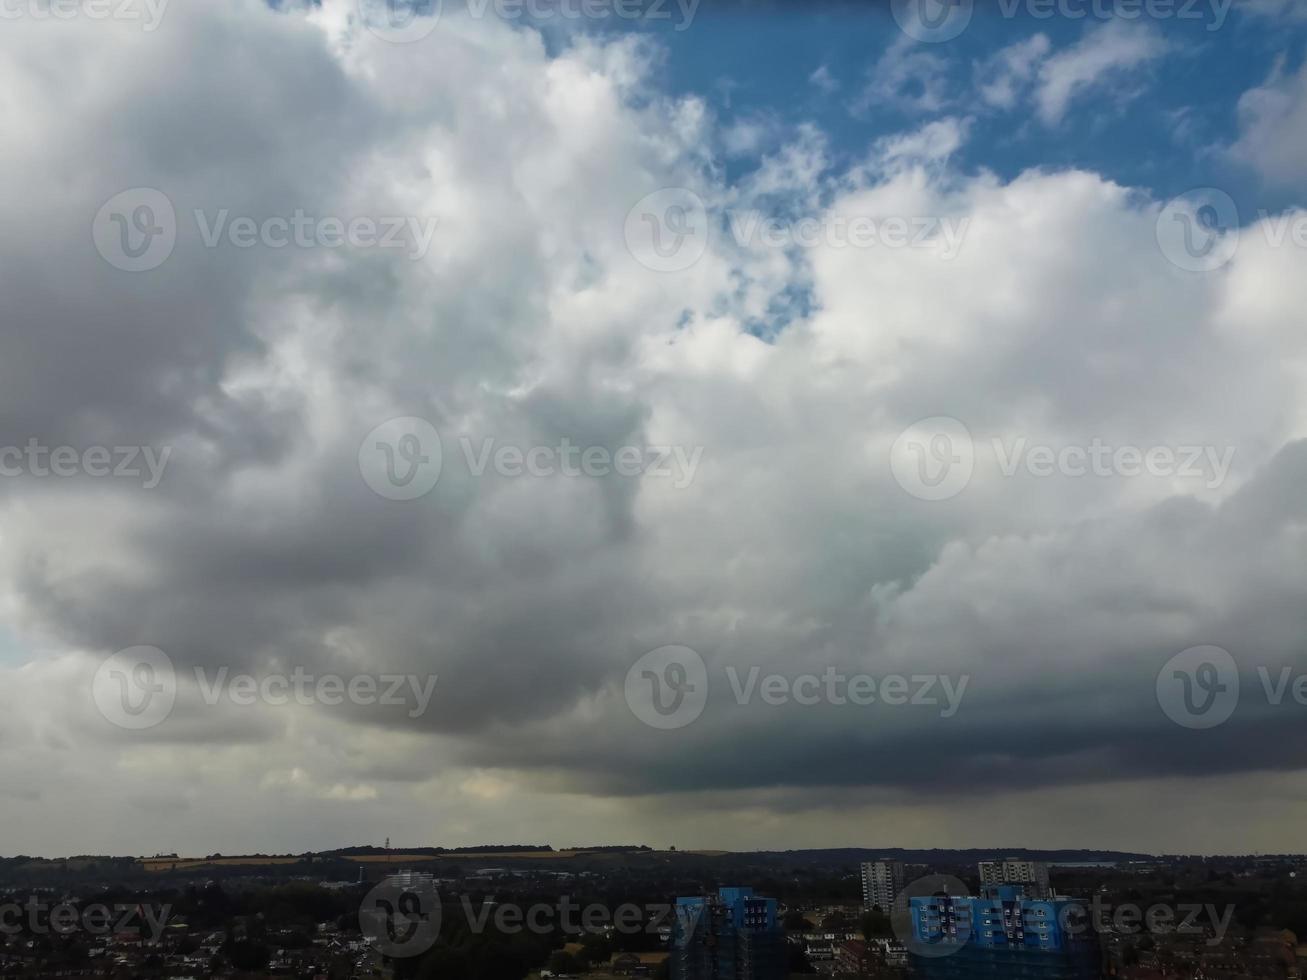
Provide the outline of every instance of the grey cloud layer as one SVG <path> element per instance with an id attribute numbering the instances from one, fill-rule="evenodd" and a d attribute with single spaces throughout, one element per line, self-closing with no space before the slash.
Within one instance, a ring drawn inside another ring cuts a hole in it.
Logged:
<path id="1" fill-rule="evenodd" d="M 1226 275 L 1182 276 L 1155 248 L 1156 203 L 1086 172 L 1032 173 L 1008 183 L 950 172 L 945 157 L 968 127 L 903 140 L 846 174 L 830 169 L 819 133 L 801 132 L 752 179 L 726 186 L 710 154 L 721 129 L 701 101 L 651 96 L 656 51 L 642 43 L 577 41 L 552 56 L 534 32 L 449 16 L 423 44 L 389 45 L 351 24 L 352 3 L 328 2 L 312 13 L 200 0 L 173 8 L 153 35 L 105 24 L 15 25 L 0 36 L 0 80 L 16 97 L 0 162 L 1 442 L 172 444 L 176 452 L 159 489 L 0 481 L 0 598 L 36 659 L 15 682 L 28 693 L 0 769 L 38 799 L 0 801 L 26 834 L 39 834 L 31 809 L 69 798 L 76 767 L 32 771 L 31 756 L 106 761 L 141 812 L 222 816 L 287 805 L 321 809 L 320 833 L 346 836 L 390 806 L 419 833 L 426 806 L 472 828 L 505 792 L 561 794 L 600 839 L 627 796 L 751 792 L 782 816 L 815 787 L 891 797 L 905 806 L 1021 791 L 1095 790 L 1111 780 L 1303 769 L 1307 747 L 1290 713 L 1249 711 L 1200 742 L 1157 710 L 1152 679 L 1170 655 L 1194 643 L 1221 643 L 1242 659 L 1302 665 L 1307 412 L 1302 372 L 1303 255 L 1249 242 Z M 438 673 L 431 711 L 216 712 L 189 700 L 148 737 L 105 732 L 82 688 L 86 663 L 135 643 L 163 647 L 179 666 Z M 830 213 L 969 217 L 963 252 L 947 266 L 923 252 L 816 249 L 800 255 L 716 240 L 699 264 L 673 277 L 645 270 L 624 250 L 621 224 L 634 201 L 662 186 L 693 186 L 712 207 L 751 207 L 787 194 Z M 979 436 L 1238 447 L 1232 479 L 1215 491 L 1153 478 L 1039 482 L 982 473 L 952 502 L 918 502 L 891 479 L 888 449 L 903 426 L 930 415 L 957 415 Z M 182 212 L 436 216 L 433 248 L 419 263 L 378 253 L 205 249 L 192 228 L 161 270 L 133 277 L 100 261 L 87 229 L 104 200 L 131 186 L 160 187 Z M 701 720 L 674 734 L 641 727 L 620 698 L 626 668 L 645 651 L 671 642 L 694 646 L 714 669 L 970 674 L 958 713 L 736 705 L 720 680 Z M 451 465 L 429 497 L 401 504 L 372 494 L 357 472 L 358 441 L 378 423 L 402 414 L 429 417 L 453 454 L 459 435 L 519 445 L 702 445 L 704 461 L 687 489 L 650 480 L 477 478 Z M 772 322 L 766 343 L 745 328 L 791 307 L 796 291 L 811 298 L 811 313 Z"/>

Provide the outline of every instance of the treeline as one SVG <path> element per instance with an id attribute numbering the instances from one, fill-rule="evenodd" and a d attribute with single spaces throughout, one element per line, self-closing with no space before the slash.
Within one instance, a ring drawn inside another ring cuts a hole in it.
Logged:
<path id="1" fill-rule="evenodd" d="M 656 929 L 642 928 L 606 935 L 581 931 L 581 910 L 593 904 L 612 909 L 625 901 L 644 909 L 667 899 L 657 891 L 610 889 L 597 882 L 593 889 L 573 896 L 573 917 L 568 925 L 556 911 L 541 932 L 519 926 L 503 932 L 493 913 L 500 896 L 491 891 L 462 895 L 448 902 L 441 915 L 436 943 L 420 955 L 388 961 L 396 980 L 524 980 L 531 972 L 546 968 L 570 974 L 608 963 L 615 954 L 625 952 L 658 952 L 664 948 Z M 307 882 L 293 882 L 269 887 L 225 889 L 217 882 L 147 893 L 119 890 L 109 897 L 131 902 L 168 901 L 174 915 L 191 924 L 195 946 L 205 931 L 221 931 L 225 936 L 219 958 L 235 969 L 254 972 L 263 971 L 276 949 L 311 949 L 319 922 L 332 922 L 344 938 L 361 939 L 359 907 L 369 885 L 331 891 Z M 559 898 L 550 888 L 516 893 L 512 901 L 524 909 L 540 905 L 557 910 Z M 572 952 L 562 953 L 568 943 L 580 944 Z"/>
<path id="2" fill-rule="evenodd" d="M 454 848 L 434 847 L 395 847 L 387 848 L 370 845 L 355 846 L 320 852 L 321 856 L 341 856 L 384 855 L 393 853 L 426 855 L 490 853 L 553 852 L 554 848 L 549 845 L 509 844 L 505 845 L 481 845 Z"/>
<path id="3" fill-rule="evenodd" d="M 593 905 L 612 910 L 625 903 L 647 910 L 668 899 L 657 891 L 610 888 L 599 881 L 585 891 L 572 895 L 573 918 L 566 926 L 559 910 L 559 896 L 549 889 L 520 891 L 512 895 L 512 903 L 522 910 L 540 906 L 554 910 L 543 932 L 519 926 L 502 932 L 492 912 L 502 896 L 492 891 L 464 894 L 444 905 L 437 942 L 424 955 L 390 961 L 396 980 L 521 980 L 544 967 L 559 975 L 576 975 L 607 964 L 616 953 L 660 952 L 664 949 L 660 936 L 647 922 L 658 920 L 656 911 L 640 928 L 614 931 L 610 934 L 583 931 L 581 910 Z M 666 963 L 654 975 L 654 980 L 666 980 Z M 565 945 L 576 944 L 571 952 L 564 952 Z"/>
<path id="4" fill-rule="evenodd" d="M 1153 855 L 1133 852 L 1075 849 L 1041 850 L 1020 847 L 976 849 L 909 849 L 893 847 L 884 849 L 856 848 L 794 849 L 778 851 L 736 852 L 758 858 L 780 858 L 810 862 L 824 861 L 857 863 L 862 861 L 897 860 L 907 863 L 935 866 L 962 864 L 975 864 L 981 861 L 1000 860 L 1012 858 L 1050 863 L 1124 862 L 1155 860 Z"/>

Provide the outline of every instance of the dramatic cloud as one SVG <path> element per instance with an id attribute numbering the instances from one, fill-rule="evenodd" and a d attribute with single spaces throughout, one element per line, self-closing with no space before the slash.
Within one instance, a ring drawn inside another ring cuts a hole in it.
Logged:
<path id="1" fill-rule="evenodd" d="M 882 135 L 845 160 L 817 126 L 721 121 L 699 97 L 664 95 L 657 42 L 618 35 L 543 37 L 538 31 L 449 11 L 424 39 L 401 44 L 359 24 L 350 0 L 274 10 L 256 0 L 187 0 L 150 34 L 129 23 L 13 21 L 0 36 L 0 295 L 0 446 L 169 448 L 161 480 L 25 474 L 0 479 L 0 603 L 22 659 L 0 677 L 0 810 L 13 848 L 31 852 L 296 849 L 378 839 L 445 844 L 507 839 L 731 846 L 850 842 L 981 844 L 975 828 L 1004 815 L 1006 843 L 1221 848 L 1227 827 L 1180 821 L 1196 806 L 1267 813 L 1246 824 L 1248 847 L 1286 845 L 1303 814 L 1304 707 L 1249 699 L 1226 725 L 1204 733 L 1180 727 L 1157 704 L 1157 672 L 1183 648 L 1212 642 L 1230 650 L 1255 696 L 1258 665 L 1306 670 L 1307 482 L 1307 252 L 1251 224 L 1225 267 L 1186 272 L 1158 241 L 1164 201 L 1086 170 L 1031 170 L 1011 178 L 952 164 L 972 133 L 965 115 Z M 1156 35 L 1104 26 L 1063 52 L 1037 39 L 995 55 L 984 99 L 1007 109 L 1030 87 L 1047 124 L 1165 49 Z M 219 677 L 294 673 L 436 678 L 429 702 L 277 704 L 211 695 Z M 130 188 L 157 188 L 176 209 L 176 249 L 157 269 L 125 273 L 99 255 L 91 228 L 104 203 Z M 165 651 L 181 680 L 167 721 L 136 732 L 97 711 L 93 678 L 106 656 L 141 644 Z M 700 717 L 671 731 L 643 725 L 623 696 L 628 670 L 646 652 L 676 643 L 702 655 L 710 684 Z M 443 440 L 439 482 L 417 500 L 391 499 L 370 487 L 358 459 L 369 432 L 406 415 L 428 419 Z M 904 430 L 936 416 L 964 424 L 975 448 L 971 480 L 946 499 L 926 500 L 891 463 Z M 769 703 L 758 684 L 826 673 L 933 677 L 935 704 Z M 238 245 L 237 219 L 295 218 L 402 220 L 401 248 Z M 946 106 L 938 51 L 900 42 L 874 67 L 869 100 L 934 112 Z M 623 447 L 667 460 L 639 475 L 529 474 L 492 462 L 500 448 L 555 452 L 564 444 L 619 456 Z M 1302 82 L 1279 74 L 1244 101 L 1244 148 L 1274 176 L 1293 154 L 1270 144 Z M 1039 472 L 1033 460 L 1097 446 L 1155 454 L 1107 473 Z M 688 220 L 703 255 L 684 264 L 628 241 L 651 217 L 671 237 Z M 729 832 L 702 817 L 732 815 Z"/>

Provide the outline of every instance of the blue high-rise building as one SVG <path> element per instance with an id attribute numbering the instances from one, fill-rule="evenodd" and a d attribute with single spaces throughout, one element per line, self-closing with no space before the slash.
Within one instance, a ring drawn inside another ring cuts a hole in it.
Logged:
<path id="1" fill-rule="evenodd" d="M 925 980 L 1095 980 L 1101 973 L 1098 937 L 1090 928 L 1080 903 L 1067 899 L 1025 899 L 1021 887 L 984 888 L 981 897 L 940 895 L 910 898 L 909 907 L 912 919 L 914 967 Z"/>
<path id="2" fill-rule="evenodd" d="M 784 980 L 788 971 L 788 953 L 783 932 L 778 921 L 776 900 L 754 896 L 750 888 L 721 888 L 716 896 L 678 898 L 671 939 L 670 974 L 672 980 Z"/>

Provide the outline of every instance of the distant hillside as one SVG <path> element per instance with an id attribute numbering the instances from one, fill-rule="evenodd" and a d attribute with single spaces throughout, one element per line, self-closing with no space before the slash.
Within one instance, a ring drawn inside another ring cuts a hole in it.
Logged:
<path id="1" fill-rule="evenodd" d="M 982 861 L 1012 858 L 1053 863 L 1118 862 L 1154 860 L 1157 856 L 1144 853 L 1078 849 L 1041 850 L 1017 847 L 977 849 L 909 849 L 890 847 L 886 848 L 839 848 L 752 852 L 758 855 L 773 855 L 785 858 L 835 863 L 871 861 L 885 859 L 914 864 L 942 865 L 949 864 L 974 864 Z"/>
<path id="2" fill-rule="evenodd" d="M 454 848 L 434 847 L 398 847 L 388 848 L 366 845 L 341 848 L 317 853 L 323 856 L 342 856 L 383 855 L 393 853 L 435 855 L 455 853 L 462 854 L 530 852 L 551 852 L 555 849 L 549 845 L 539 845 L 512 844 L 514 845 L 480 845 Z"/>

